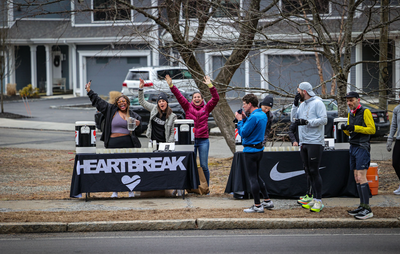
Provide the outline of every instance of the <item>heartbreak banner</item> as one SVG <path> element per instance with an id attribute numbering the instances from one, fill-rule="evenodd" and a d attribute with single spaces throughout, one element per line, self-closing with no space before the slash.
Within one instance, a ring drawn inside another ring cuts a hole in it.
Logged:
<path id="1" fill-rule="evenodd" d="M 197 166 L 196 167 L 194 152 L 190 151 L 183 151 L 181 152 L 149 153 L 99 154 L 77 154 L 75 158 L 74 169 L 71 182 L 71 187 L 70 196 L 75 197 L 82 193 L 99 192 L 144 191 L 174 189 L 188 189 L 195 188 L 199 185 Z"/>

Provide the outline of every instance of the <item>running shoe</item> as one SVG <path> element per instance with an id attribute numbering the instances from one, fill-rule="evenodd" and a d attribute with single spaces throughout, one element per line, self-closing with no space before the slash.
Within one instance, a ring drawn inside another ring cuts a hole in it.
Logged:
<path id="1" fill-rule="evenodd" d="M 362 211 L 360 211 L 357 215 L 353 216 L 357 219 L 363 220 L 368 219 L 373 217 L 373 214 L 371 210 L 365 208 L 364 207 Z"/>
<path id="2" fill-rule="evenodd" d="M 264 201 L 260 204 L 266 209 L 270 209 L 274 208 L 274 205 L 271 199 L 269 202 L 266 202 Z"/>
<path id="3" fill-rule="evenodd" d="M 397 190 L 393 191 L 394 194 L 399 195 L 400 195 L 400 185 L 399 188 Z"/>
<path id="4" fill-rule="evenodd" d="M 303 208 L 307 209 L 311 209 L 311 207 L 313 207 L 315 202 L 317 202 L 315 200 L 311 200 L 311 201 L 307 203 L 302 205 Z"/>
<path id="5" fill-rule="evenodd" d="M 312 196 L 304 195 L 306 196 L 301 196 L 297 202 L 297 203 L 301 205 L 306 204 L 311 201 L 313 200 L 313 196 L 311 195 Z"/>
<path id="6" fill-rule="evenodd" d="M 315 212 L 320 212 L 324 207 L 323 203 L 321 202 L 323 201 L 315 201 L 314 205 L 310 208 L 310 211 Z"/>
<path id="7" fill-rule="evenodd" d="M 262 204 L 260 207 L 256 207 L 255 205 L 251 206 L 250 208 L 242 210 L 246 213 L 264 213 L 264 207 Z"/>
<path id="8" fill-rule="evenodd" d="M 349 210 L 347 211 L 349 215 L 354 216 L 356 215 L 364 209 L 362 206 L 359 206 L 359 207 L 353 210 Z"/>

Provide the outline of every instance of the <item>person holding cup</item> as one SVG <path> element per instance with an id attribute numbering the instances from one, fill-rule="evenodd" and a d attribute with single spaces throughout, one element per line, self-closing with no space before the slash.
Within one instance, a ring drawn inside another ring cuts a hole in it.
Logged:
<path id="1" fill-rule="evenodd" d="M 98 96 L 98 94 L 91 90 L 91 81 L 86 84 L 85 88 L 88 96 L 94 107 L 103 114 L 105 120 L 104 127 L 100 140 L 103 141 L 106 148 L 140 148 L 141 144 L 134 131 L 130 131 L 128 128 L 128 119 L 133 116 L 135 124 L 140 131 L 140 124 L 141 118 L 139 115 L 129 108 L 130 104 L 130 99 L 124 95 L 117 96 L 113 104 L 109 103 Z M 111 197 L 118 197 L 118 193 L 114 192 Z M 129 192 L 129 198 L 134 196 L 133 192 Z"/>
<path id="2" fill-rule="evenodd" d="M 174 122 L 177 118 L 176 114 L 172 112 L 172 110 L 168 104 L 168 98 L 165 93 L 161 92 L 157 98 L 157 105 L 147 102 L 144 98 L 144 94 L 143 90 L 144 82 L 141 78 L 140 81 L 138 93 L 138 97 L 140 105 L 147 110 L 150 111 L 150 114 L 148 126 L 146 133 L 146 135 L 149 139 L 158 143 L 166 142 L 171 143 L 175 142 L 174 135 Z"/>

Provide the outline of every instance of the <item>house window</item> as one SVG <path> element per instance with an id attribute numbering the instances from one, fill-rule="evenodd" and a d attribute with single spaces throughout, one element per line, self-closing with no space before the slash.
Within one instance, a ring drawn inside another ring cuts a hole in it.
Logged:
<path id="1" fill-rule="evenodd" d="M 94 21 L 105 21 L 126 20 L 130 20 L 131 18 L 131 13 L 130 9 L 126 6 L 120 3 L 116 0 L 93 0 L 94 17 Z M 123 1 L 129 4 L 130 4 L 130 0 L 121 0 Z"/>
<path id="2" fill-rule="evenodd" d="M 220 4 L 217 8 L 216 12 L 214 13 L 214 17 L 217 18 L 232 17 L 230 16 L 237 17 L 238 17 L 240 13 L 240 0 L 221 0 Z"/>
<path id="3" fill-rule="evenodd" d="M 283 13 L 298 14 L 303 15 L 304 13 L 307 14 L 312 14 L 310 7 L 307 2 L 306 0 L 281 0 L 282 11 Z M 317 9 L 319 14 L 329 14 L 329 0 L 315 0 L 316 8 Z"/>
<path id="4" fill-rule="evenodd" d="M 202 0 L 191 0 L 187 1 L 183 1 L 182 4 L 182 17 L 184 18 L 188 18 L 192 19 L 201 17 L 204 11 L 202 7 L 206 6 L 208 5 L 204 4 Z"/>
<path id="5" fill-rule="evenodd" d="M 204 8 L 208 6 L 208 0 L 189 0 L 182 2 L 182 17 L 185 18 L 196 19 L 200 17 L 210 10 Z M 240 10 L 240 0 L 221 0 L 218 6 L 214 7 L 216 11 L 213 16 L 215 18 L 221 18 L 234 16 L 235 17 L 239 16 Z"/>

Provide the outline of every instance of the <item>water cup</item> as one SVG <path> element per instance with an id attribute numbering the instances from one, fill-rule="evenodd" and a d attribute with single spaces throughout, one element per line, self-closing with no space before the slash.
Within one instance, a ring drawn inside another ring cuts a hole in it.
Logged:
<path id="1" fill-rule="evenodd" d="M 127 120 L 127 129 L 130 131 L 134 131 L 136 128 L 136 119 L 132 117 L 129 117 Z"/>

